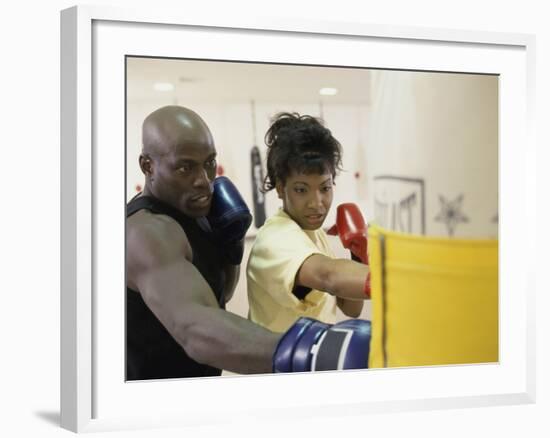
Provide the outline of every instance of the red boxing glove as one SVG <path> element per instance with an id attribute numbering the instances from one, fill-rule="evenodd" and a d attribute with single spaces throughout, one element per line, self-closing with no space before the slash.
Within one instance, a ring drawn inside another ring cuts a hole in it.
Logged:
<path id="1" fill-rule="evenodd" d="M 336 224 L 328 230 L 328 235 L 338 235 L 344 247 L 352 252 L 352 258 L 367 265 L 369 264 L 368 255 L 367 226 L 361 213 L 357 205 L 352 203 L 345 203 L 337 206 L 337 213 Z"/>

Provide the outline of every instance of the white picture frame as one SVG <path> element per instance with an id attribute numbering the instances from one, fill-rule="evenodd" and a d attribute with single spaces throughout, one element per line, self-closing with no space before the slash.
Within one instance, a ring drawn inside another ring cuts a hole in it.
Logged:
<path id="1" fill-rule="evenodd" d="M 535 204 L 535 175 L 528 170 L 535 168 L 535 148 L 532 131 L 534 103 L 534 39 L 532 35 L 381 26 L 371 24 L 284 20 L 265 17 L 218 18 L 154 10 L 138 11 L 104 7 L 78 6 L 61 12 L 61 426 L 76 432 L 203 424 L 255 420 L 285 416 L 289 418 L 412 410 L 528 403 L 535 402 L 535 355 L 534 266 L 535 218 L 528 216 L 529 207 Z M 124 240 L 124 187 L 121 162 L 124 152 L 124 110 L 124 77 L 120 73 L 125 54 L 145 54 L 163 56 L 216 57 L 222 40 L 245 52 L 225 50 L 227 58 L 300 63 L 305 51 L 292 49 L 290 43 L 308 48 L 308 62 L 433 71 L 473 71 L 500 74 L 499 133 L 499 212 L 501 241 L 499 258 L 500 364 L 268 376 L 233 377 L 126 384 L 120 381 L 123 333 L 119 333 L 124 279 L 124 245 L 117 245 Z M 191 403 L 185 400 L 174 403 L 181 391 L 195 395 Z M 179 37 L 194 42 L 188 47 L 174 43 Z M 106 161 L 105 142 L 110 143 L 113 158 Z M 208 405 L 208 395 L 215 391 L 218 404 Z M 287 395 L 296 391 L 310 396 L 290 399 Z M 132 400 L 145 404 L 142 410 Z"/>

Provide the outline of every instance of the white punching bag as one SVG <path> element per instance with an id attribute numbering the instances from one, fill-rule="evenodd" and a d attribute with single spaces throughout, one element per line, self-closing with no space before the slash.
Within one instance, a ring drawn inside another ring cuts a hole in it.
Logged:
<path id="1" fill-rule="evenodd" d="M 498 77 L 489 75 L 387 71 L 374 71 L 372 75 L 372 100 L 364 126 L 366 143 L 365 165 L 368 177 L 367 194 L 369 207 L 376 222 L 383 227 L 403 232 L 436 236 L 471 238 L 498 238 Z"/>

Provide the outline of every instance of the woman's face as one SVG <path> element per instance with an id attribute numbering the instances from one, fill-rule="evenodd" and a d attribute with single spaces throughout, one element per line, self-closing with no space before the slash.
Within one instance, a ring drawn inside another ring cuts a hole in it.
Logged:
<path id="1" fill-rule="evenodd" d="M 279 197 L 283 202 L 283 209 L 293 220 L 299 224 L 302 229 L 313 230 L 317 229 L 321 227 L 329 211 L 333 198 L 333 179 L 330 173 L 321 174 L 315 173 L 310 174 L 296 173 L 294 170 L 287 178 L 285 184 L 277 183 L 276 188 Z"/>

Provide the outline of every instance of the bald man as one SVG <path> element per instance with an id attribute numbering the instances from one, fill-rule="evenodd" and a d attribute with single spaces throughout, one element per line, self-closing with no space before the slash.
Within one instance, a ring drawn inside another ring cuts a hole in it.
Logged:
<path id="1" fill-rule="evenodd" d="M 144 190 L 127 205 L 127 380 L 185 377 L 216 376 L 224 369 L 240 373 L 271 372 L 272 364 L 271 359 L 279 336 L 224 310 L 224 305 L 234 291 L 239 267 L 225 262 L 222 250 L 201 226 L 201 220 L 209 213 L 212 197 L 212 184 L 216 175 L 216 151 L 210 131 L 204 121 L 192 110 L 176 106 L 168 106 L 155 111 L 144 120 L 142 131 L 143 150 L 139 158 L 139 165 L 145 176 Z"/>
<path id="2" fill-rule="evenodd" d="M 178 106 L 168 106 L 156 110 L 145 119 L 142 130 L 143 149 L 138 163 L 145 176 L 144 190 L 127 204 L 127 285 L 126 304 L 127 348 L 126 352 L 127 380 L 217 376 L 224 369 L 238 373 L 254 373 L 304 371 L 311 369 L 312 351 L 320 351 L 319 364 L 324 356 L 327 369 L 343 363 L 348 367 L 365 367 L 365 350 L 346 340 L 341 352 L 332 341 L 324 354 L 319 346 L 314 347 L 323 333 L 331 331 L 329 325 L 310 320 L 301 320 L 285 334 L 274 333 L 225 310 L 225 303 L 232 295 L 238 276 L 240 258 L 228 250 L 235 242 L 213 234 L 205 219 L 214 210 L 216 165 L 216 151 L 211 134 L 206 124 L 194 111 Z M 355 340 L 370 334 L 370 326 L 357 329 L 353 325 L 339 330 L 358 331 Z M 355 361 L 342 360 L 348 356 Z M 295 347 L 301 338 L 300 348 Z M 224 188 L 223 193 L 232 192 Z"/>

